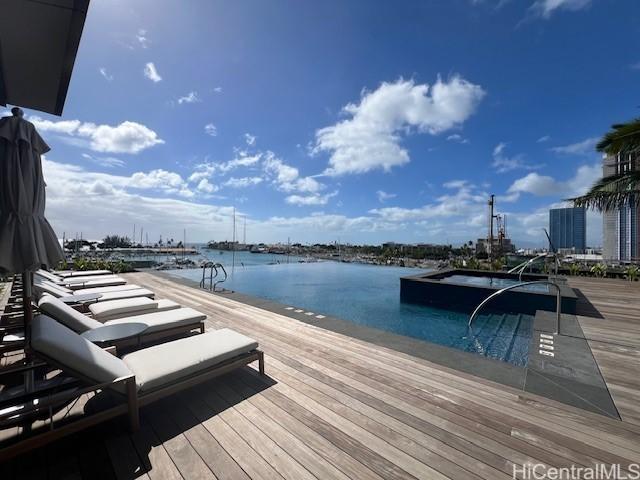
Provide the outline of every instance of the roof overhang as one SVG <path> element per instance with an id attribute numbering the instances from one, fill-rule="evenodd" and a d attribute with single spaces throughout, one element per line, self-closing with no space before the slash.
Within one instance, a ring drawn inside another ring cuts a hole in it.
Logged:
<path id="1" fill-rule="evenodd" d="M 10 104 L 58 115 L 62 113 L 90 0 L 0 0 L 0 105 Z"/>

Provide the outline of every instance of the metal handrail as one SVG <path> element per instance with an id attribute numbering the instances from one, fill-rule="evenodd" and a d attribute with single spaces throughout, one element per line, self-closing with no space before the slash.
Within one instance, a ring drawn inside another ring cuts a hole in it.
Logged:
<path id="1" fill-rule="evenodd" d="M 200 283 L 200 287 L 204 289 L 206 284 L 206 273 L 207 267 L 209 270 L 209 290 L 211 290 L 213 286 L 213 280 L 217 277 L 218 273 L 215 263 L 211 262 L 207 262 L 203 264 L 203 270 L 202 279 Z M 215 271 L 215 276 L 214 273 L 214 269 Z"/>
<path id="2" fill-rule="evenodd" d="M 526 269 L 527 267 L 536 261 L 540 259 L 548 257 L 548 253 L 543 253 L 545 254 L 540 254 L 520 264 L 507 272 L 510 273 L 519 272 L 519 281 L 522 281 L 522 274 Z"/>
<path id="3" fill-rule="evenodd" d="M 555 274 L 556 278 L 559 267 L 559 260 L 557 254 L 553 253 L 544 253 L 532 258 L 527 261 L 520 264 L 508 271 L 507 273 L 518 273 L 518 280 L 522 282 L 522 276 L 527 267 L 534 263 L 536 261 L 541 259 L 550 257 L 554 259 L 555 269 Z"/>
<path id="4" fill-rule="evenodd" d="M 224 267 L 221 263 L 214 264 L 214 268 L 216 269 L 216 278 L 218 274 L 218 267 L 221 269 L 224 274 L 224 278 L 215 282 L 212 289 L 215 293 L 216 286 L 221 283 L 223 283 L 227 280 L 228 276 L 228 275 Z"/>
<path id="5" fill-rule="evenodd" d="M 535 284 L 545 284 L 554 286 L 557 292 L 556 307 L 556 325 L 555 334 L 559 334 L 561 310 L 561 290 L 559 285 L 554 282 L 546 280 L 535 281 L 523 282 L 503 288 L 495 292 L 490 295 L 478 305 L 469 318 L 468 327 L 471 327 L 473 321 L 484 305 L 494 298 L 507 291 L 523 286 Z"/>

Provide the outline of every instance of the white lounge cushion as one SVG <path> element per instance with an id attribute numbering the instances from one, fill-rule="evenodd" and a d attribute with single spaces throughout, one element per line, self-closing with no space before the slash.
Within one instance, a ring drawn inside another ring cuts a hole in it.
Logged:
<path id="1" fill-rule="evenodd" d="M 52 272 L 56 275 L 60 277 L 65 278 L 80 276 L 106 275 L 110 275 L 114 273 L 108 270 L 95 270 L 79 271 L 67 270 L 65 271 L 58 271 Z"/>
<path id="2" fill-rule="evenodd" d="M 35 277 L 38 278 L 38 277 L 54 282 L 58 282 L 60 281 L 60 277 L 50 272 L 46 272 L 48 271 L 41 269 L 35 272 Z"/>
<path id="3" fill-rule="evenodd" d="M 109 382 L 128 375 L 132 373 L 123 361 L 100 348 L 54 320 L 44 315 L 37 315 L 33 320 L 31 326 L 31 348 L 49 357 L 59 364 L 69 368 L 99 383 Z M 118 390 L 123 391 L 121 386 Z"/>
<path id="4" fill-rule="evenodd" d="M 146 348 L 126 355 L 122 358 L 127 367 L 136 375 L 136 381 L 139 392 L 148 392 L 209 368 L 239 355 L 250 352 L 258 348 L 258 343 L 250 338 L 229 329 L 222 329 L 203 334 L 185 338 Z"/>
<path id="5" fill-rule="evenodd" d="M 93 288 L 101 287 L 120 286 L 126 284 L 126 280 L 116 276 L 111 277 L 96 279 L 91 279 L 91 277 L 86 277 L 79 279 L 69 279 L 70 284 L 65 285 L 72 290 L 86 289 Z M 74 283 L 72 282 L 82 281 L 82 283 Z"/>
<path id="6" fill-rule="evenodd" d="M 141 288 L 143 288 L 139 286 L 134 284 L 124 284 L 126 285 L 109 286 L 97 287 L 85 288 L 74 290 L 75 294 L 100 293 L 104 293 L 111 292 L 132 290 Z"/>
<path id="7" fill-rule="evenodd" d="M 75 332 L 80 333 L 96 328 L 101 327 L 102 323 L 87 316 L 79 312 L 70 306 L 58 299 L 50 295 L 44 295 L 39 301 L 38 306 L 42 311 Z"/>
<path id="8" fill-rule="evenodd" d="M 71 278 L 64 278 L 60 276 L 54 274 L 45 270 L 40 269 L 35 273 L 35 277 L 53 282 L 58 284 L 67 282 L 88 281 L 104 281 L 104 282 L 113 280 L 124 281 L 124 280 L 116 275 L 111 273 L 104 275 L 93 276 L 91 275 L 78 275 Z"/>
<path id="9" fill-rule="evenodd" d="M 93 313 L 93 318 L 102 322 L 115 319 L 132 316 L 178 309 L 181 307 L 178 303 L 168 299 L 152 300 L 147 297 L 134 297 L 136 298 L 125 299 L 114 301 L 100 302 L 89 306 L 90 311 Z M 101 308 L 105 304 L 111 304 L 106 308 Z M 140 302 L 133 303 L 135 300 Z"/>
<path id="10" fill-rule="evenodd" d="M 76 295 L 81 295 L 86 293 L 93 294 L 99 293 L 102 296 L 96 301 L 107 301 L 125 298 L 146 297 L 153 299 L 155 295 L 153 291 L 132 284 L 130 285 L 96 288 L 90 289 L 86 292 L 82 289 L 74 291 L 45 280 L 34 282 L 34 289 L 39 299 L 45 292 L 58 298 Z M 122 287 L 125 287 L 124 291 Z"/>
<path id="11" fill-rule="evenodd" d="M 107 301 L 103 301 L 89 305 L 89 310 L 91 311 L 93 318 L 99 321 L 103 321 L 108 318 L 117 315 L 135 314 L 137 312 L 157 308 L 158 304 L 157 302 L 147 297 L 136 297 L 132 298 Z"/>
<path id="12" fill-rule="evenodd" d="M 153 291 L 143 288 L 135 288 L 137 289 L 128 290 L 116 291 L 100 293 L 101 296 L 98 300 L 98 302 L 108 301 L 120 299 L 142 297 L 147 297 L 153 299 L 155 295 Z"/>
<path id="13" fill-rule="evenodd" d="M 45 293 L 53 295 L 57 297 L 72 295 L 73 291 L 64 287 L 55 284 L 46 280 L 37 281 L 37 279 L 34 283 L 34 289 L 38 297 Z"/>
<path id="14" fill-rule="evenodd" d="M 121 323 L 139 323 L 146 324 L 148 328 L 144 333 L 150 333 L 165 330 L 169 328 L 188 326 L 206 320 L 206 315 L 191 308 L 179 308 L 173 310 L 137 315 L 106 321 L 103 325 L 111 325 Z"/>
<path id="15" fill-rule="evenodd" d="M 105 275 L 80 275 L 69 277 L 60 277 L 60 283 L 67 283 L 67 282 L 71 283 L 81 281 L 99 281 L 97 280 L 104 281 L 108 280 L 117 279 L 122 280 L 122 278 L 117 275 L 113 274 L 109 274 Z"/>

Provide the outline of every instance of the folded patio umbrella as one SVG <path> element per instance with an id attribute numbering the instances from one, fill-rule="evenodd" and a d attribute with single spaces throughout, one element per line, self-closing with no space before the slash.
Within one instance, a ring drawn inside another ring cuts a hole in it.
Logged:
<path id="1" fill-rule="evenodd" d="M 42 171 L 41 155 L 51 150 L 37 132 L 33 124 L 24 119 L 22 109 L 14 107 L 12 111 L 13 116 L 0 118 L 0 271 L 4 274 L 22 273 L 25 316 L 25 322 L 27 326 L 31 318 L 31 302 L 32 272 L 42 267 L 54 267 L 65 258 L 54 231 L 44 216 L 45 206 L 45 184 Z"/>

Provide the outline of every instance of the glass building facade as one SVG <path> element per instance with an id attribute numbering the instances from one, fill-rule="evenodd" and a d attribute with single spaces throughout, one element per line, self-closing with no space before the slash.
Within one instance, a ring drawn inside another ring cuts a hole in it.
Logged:
<path id="1" fill-rule="evenodd" d="M 557 249 L 569 249 L 577 253 L 581 253 L 585 251 L 586 247 L 586 212 L 585 208 L 559 208 L 557 209 L 551 209 L 549 215 L 549 228 L 552 245 Z"/>
<path id="2" fill-rule="evenodd" d="M 640 227 L 640 209 L 633 200 L 625 207 L 603 212 L 603 256 L 605 260 L 619 262 L 637 262 L 640 258 L 640 238 L 638 234 Z M 636 171 L 640 169 L 640 156 L 635 153 L 605 157 L 603 167 L 603 176 L 622 174 L 629 171 Z"/>

